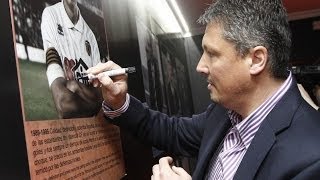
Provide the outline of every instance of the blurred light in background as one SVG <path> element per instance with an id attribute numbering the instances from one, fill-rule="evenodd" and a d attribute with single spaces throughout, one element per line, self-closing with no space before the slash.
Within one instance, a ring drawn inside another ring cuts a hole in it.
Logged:
<path id="1" fill-rule="evenodd" d="M 165 31 L 167 31 L 167 33 L 171 33 L 182 32 L 182 30 L 180 26 L 179 27 L 179 23 L 175 17 L 175 16 L 169 5 L 166 0 L 149 0 L 148 3 L 148 8 L 153 15 L 156 20 L 160 23 Z"/>
<path id="2" fill-rule="evenodd" d="M 135 0 L 138 5 L 138 9 L 142 10 L 144 7 L 147 9 L 147 13 L 160 25 L 165 33 L 181 33 L 184 35 L 189 32 L 189 28 L 175 0 Z"/>
<path id="3" fill-rule="evenodd" d="M 172 4 L 173 9 L 172 9 L 174 13 L 178 16 L 178 21 L 181 23 L 182 27 L 184 33 L 188 33 L 190 31 L 188 26 L 185 20 L 183 15 L 180 10 L 180 9 L 175 0 L 170 0 L 171 6 Z"/>

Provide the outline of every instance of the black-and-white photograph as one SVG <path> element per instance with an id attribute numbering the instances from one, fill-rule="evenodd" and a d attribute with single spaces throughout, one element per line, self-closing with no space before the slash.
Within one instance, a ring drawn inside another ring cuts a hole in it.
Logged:
<path id="1" fill-rule="evenodd" d="M 16 50 L 19 64 L 25 119 L 30 120 L 63 119 L 89 117 L 94 116 L 100 109 L 102 99 L 100 90 L 91 85 L 85 72 L 87 69 L 94 66 L 100 62 L 105 62 L 109 55 L 107 41 L 103 12 L 100 0 L 87 1 L 81 0 L 45 0 L 41 1 L 23 0 L 12 0 L 13 9 L 14 25 Z"/>
<path id="2" fill-rule="evenodd" d="M 187 116 L 193 114 L 193 104 L 191 96 L 191 91 L 188 74 L 187 68 L 181 61 L 173 51 L 170 51 L 168 47 L 164 43 L 160 45 L 161 62 L 162 62 L 163 75 L 165 91 L 166 101 L 167 99 L 168 114 L 173 115 L 180 116 L 182 115 Z"/>
<path id="3" fill-rule="evenodd" d="M 162 112 L 167 112 L 166 102 L 164 95 L 164 86 L 162 76 L 162 70 L 160 58 L 158 40 L 155 35 L 153 35 L 151 31 L 138 19 L 136 20 L 140 54 L 142 67 L 143 81 L 145 88 L 145 93 L 146 101 L 149 107 L 155 110 L 158 110 Z"/>

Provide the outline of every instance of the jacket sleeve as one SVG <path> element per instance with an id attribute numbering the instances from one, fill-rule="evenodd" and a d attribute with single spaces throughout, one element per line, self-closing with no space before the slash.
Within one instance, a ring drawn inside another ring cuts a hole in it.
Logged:
<path id="1" fill-rule="evenodd" d="M 135 98 L 131 96 L 130 101 L 129 107 L 125 113 L 118 117 L 114 119 L 106 119 L 113 123 L 125 129 L 144 142 L 149 144 L 158 148 L 177 155 L 190 156 L 188 157 L 196 156 L 198 152 L 204 130 L 206 117 L 207 117 L 208 111 L 214 107 L 214 104 L 210 105 L 206 112 L 190 117 L 168 117 L 167 115 L 160 112 L 154 111 L 143 105 L 140 101 Z"/>

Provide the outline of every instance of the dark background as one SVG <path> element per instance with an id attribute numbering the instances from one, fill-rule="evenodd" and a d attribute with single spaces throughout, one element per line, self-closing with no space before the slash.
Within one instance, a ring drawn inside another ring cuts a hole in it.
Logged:
<path id="1" fill-rule="evenodd" d="M 19 90 L 17 73 L 12 31 L 11 26 L 11 20 L 9 8 L 9 1 L 1 1 L 0 4 L 1 9 L 0 14 L 1 23 L 0 46 L 1 51 L 0 56 L 1 57 L 0 66 L 2 69 L 0 73 L 3 80 L 0 92 L 1 96 L 1 118 L 0 135 L 1 139 L 0 158 L 0 179 L 29 179 L 29 173 L 27 157 L 27 152 L 25 142 L 24 133 Z"/>

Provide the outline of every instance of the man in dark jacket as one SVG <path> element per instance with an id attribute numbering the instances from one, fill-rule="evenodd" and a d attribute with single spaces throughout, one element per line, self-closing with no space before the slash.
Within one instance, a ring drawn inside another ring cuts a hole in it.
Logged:
<path id="1" fill-rule="evenodd" d="M 320 114 L 303 100 L 288 66 L 291 42 L 291 36 L 286 13 L 281 0 L 218 0 L 208 8 L 198 21 L 207 25 L 202 42 L 203 54 L 197 66 L 197 71 L 207 77 L 208 89 L 213 102 L 204 113 L 187 118 L 168 117 L 164 114 L 150 110 L 135 98 L 127 94 L 126 75 L 111 78 L 102 75 L 93 83 L 97 86 L 102 84 L 104 100 L 103 108 L 108 120 L 130 131 L 138 137 L 160 149 L 179 155 L 197 157 L 197 164 L 192 176 L 193 179 L 270 179 L 316 179 L 320 177 Z M 152 179 L 191 179 L 189 175 L 182 169 L 169 165 L 173 161 L 169 156 L 160 160 L 158 165 L 154 165 Z M 94 74 L 107 70 L 121 68 L 111 61 L 91 68 L 88 72 Z"/>

